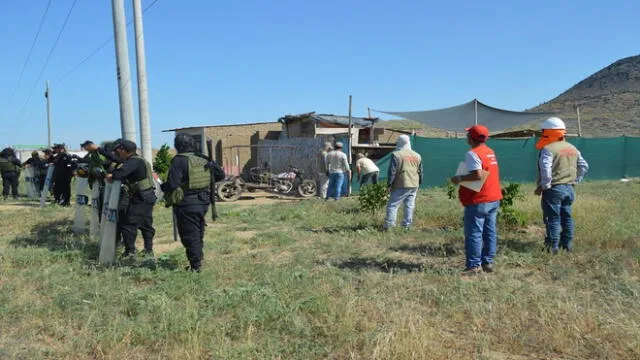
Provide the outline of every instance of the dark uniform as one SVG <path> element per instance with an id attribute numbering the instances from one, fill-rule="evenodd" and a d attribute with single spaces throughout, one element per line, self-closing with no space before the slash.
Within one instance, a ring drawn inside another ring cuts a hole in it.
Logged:
<path id="1" fill-rule="evenodd" d="M 2 193 L 5 200 L 8 198 L 10 191 L 14 199 L 18 199 L 19 171 L 20 173 L 21 162 L 16 158 L 13 150 L 9 148 L 4 148 L 0 154 L 0 171 L 3 183 L 3 189 Z"/>
<path id="2" fill-rule="evenodd" d="M 58 152 L 54 154 L 52 162 L 54 164 L 53 181 L 53 191 L 55 203 L 64 206 L 70 206 L 71 194 L 71 181 L 73 176 L 72 157 L 65 151 L 64 144 L 54 144 L 54 150 Z"/>
<path id="3" fill-rule="evenodd" d="M 105 151 L 99 147 L 97 151 L 88 151 L 87 155 L 80 161 L 88 165 L 87 171 L 88 173 L 88 180 L 90 189 L 93 189 L 94 186 L 98 186 L 99 191 L 99 195 L 97 199 L 93 199 L 97 204 L 97 208 L 100 214 L 102 213 L 103 207 L 105 185 L 105 178 L 107 171 L 111 165 L 111 161 L 107 159 L 107 157 L 101 153 L 101 149 L 103 153 Z M 80 145 L 83 149 L 87 146 L 94 143 L 88 140 Z"/>
<path id="4" fill-rule="evenodd" d="M 126 197 L 128 201 L 128 205 L 123 218 L 119 219 L 118 222 L 121 226 L 122 237 L 125 247 L 124 257 L 136 253 L 135 242 L 138 228 L 141 231 L 144 242 L 144 248 L 146 253 L 153 253 L 153 238 L 155 234 L 155 230 L 153 227 L 153 207 L 156 201 L 155 188 L 151 165 L 141 157 L 135 154 L 137 148 L 134 142 L 123 140 L 116 146 L 130 153 L 134 153 L 122 163 L 122 166 L 112 172 L 112 179 L 122 181 L 128 195 L 120 198 Z"/>
<path id="5" fill-rule="evenodd" d="M 47 170 L 47 164 L 44 160 L 39 157 L 37 152 L 34 151 L 31 158 L 27 159 L 23 165 L 27 165 L 33 169 L 39 191 L 42 191 L 43 188 Z"/>
<path id="6" fill-rule="evenodd" d="M 178 232 L 182 243 L 186 249 L 186 255 L 190 263 L 191 270 L 196 271 L 200 270 L 203 257 L 203 243 L 205 223 L 205 215 L 210 204 L 210 193 L 209 188 L 211 181 L 211 172 L 204 167 L 208 164 L 208 159 L 190 152 L 177 154 L 172 160 L 167 179 L 161 186 L 167 197 L 171 197 L 175 191 L 184 193 L 183 198 L 173 205 L 176 217 Z"/>

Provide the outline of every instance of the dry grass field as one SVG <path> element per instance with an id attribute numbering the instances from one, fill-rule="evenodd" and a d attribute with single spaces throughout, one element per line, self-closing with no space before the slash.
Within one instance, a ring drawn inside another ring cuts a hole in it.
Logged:
<path id="1" fill-rule="evenodd" d="M 182 270 L 187 264 L 181 244 L 172 242 L 170 211 L 159 206 L 154 213 L 157 230 L 155 262 L 141 257 L 135 262 L 102 268 L 96 264 L 98 246 L 85 235 L 77 236 L 70 231 L 73 210 L 54 207 L 40 209 L 28 201 L 0 203 L 0 359 L 640 359 L 640 182 L 587 182 L 577 188 L 575 253 L 554 256 L 542 251 L 543 226 L 537 198 L 532 193 L 533 187 L 524 185 L 525 199 L 516 205 L 526 221 L 526 226 L 500 230 L 496 272 L 468 278 L 460 276 L 464 259 L 460 204 L 447 198 L 444 189 L 432 189 L 419 193 L 415 225 L 410 231 L 378 232 L 383 216 L 361 213 L 354 198 L 325 203 L 321 200 L 219 203 L 220 219 L 207 228 L 205 246 L 205 269 L 198 275 Z"/>

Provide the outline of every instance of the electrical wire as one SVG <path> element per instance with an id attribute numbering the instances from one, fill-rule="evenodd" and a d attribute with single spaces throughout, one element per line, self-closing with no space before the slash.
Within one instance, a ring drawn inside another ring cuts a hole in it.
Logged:
<path id="1" fill-rule="evenodd" d="M 74 0 L 72 5 L 67 14 L 63 24 L 49 53 L 41 70 L 36 81 L 33 86 L 27 99 L 21 109 L 15 121 L 16 122 L 20 119 L 34 92 L 43 74 L 46 69 L 55 50 L 62 35 L 75 6 L 78 0 Z"/>
<path id="2" fill-rule="evenodd" d="M 9 98 L 7 107 L 10 105 L 20 85 L 24 75 L 27 66 L 31 58 L 34 49 L 44 24 L 47 15 L 49 11 L 50 7 L 52 3 L 52 0 L 49 0 L 46 7 L 45 11 L 42 16 L 36 33 L 31 45 L 31 47 L 26 58 L 24 62 L 16 85 Z"/>
<path id="3" fill-rule="evenodd" d="M 114 36 L 112 36 L 107 39 L 80 62 L 72 68 L 56 81 L 56 84 L 59 85 L 70 75 L 83 65 L 94 56 L 98 53 L 106 46 L 114 40 Z M 155 5 L 159 0 L 155 0 L 150 4 L 141 11 L 144 13 Z M 133 20 L 127 21 L 127 26 L 130 26 L 133 22 Z"/>

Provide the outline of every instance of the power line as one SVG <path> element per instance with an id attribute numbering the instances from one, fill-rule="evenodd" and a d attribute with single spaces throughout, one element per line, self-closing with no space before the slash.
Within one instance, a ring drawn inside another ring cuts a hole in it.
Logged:
<path id="1" fill-rule="evenodd" d="M 27 66 L 30 60 L 37 41 L 41 32 L 43 25 L 53 0 L 49 0 L 46 7 L 45 11 L 41 19 L 35 36 L 32 42 L 31 47 L 26 58 L 24 62 L 16 85 L 9 98 L 8 105 L 10 105 L 20 84 Z"/>
<path id="2" fill-rule="evenodd" d="M 34 92 L 43 74 L 46 69 L 62 35 L 74 8 L 78 0 L 74 0 L 72 5 L 67 14 L 63 24 L 49 53 L 34 85 L 32 88 L 30 93 L 26 101 L 20 111 L 16 119 L 16 123 L 20 119 Z"/>
<path id="3" fill-rule="evenodd" d="M 99 52 L 106 46 L 112 42 L 115 37 L 111 36 L 104 41 L 101 45 L 94 50 L 87 56 L 70 70 L 57 80 L 56 84 L 60 85 L 65 79 Z M 153 7 L 159 0 L 154 0 L 153 2 L 143 9 L 143 13 Z M 127 21 L 127 26 L 130 26 L 133 22 L 133 20 Z"/>

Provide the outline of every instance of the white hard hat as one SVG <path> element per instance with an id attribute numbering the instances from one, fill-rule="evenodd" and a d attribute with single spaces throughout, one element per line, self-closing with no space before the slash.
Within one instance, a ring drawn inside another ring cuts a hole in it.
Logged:
<path id="1" fill-rule="evenodd" d="M 551 117 L 546 120 L 542 123 L 541 128 L 542 130 L 549 129 L 555 129 L 566 130 L 566 128 L 565 124 L 563 120 L 557 117 Z"/>

